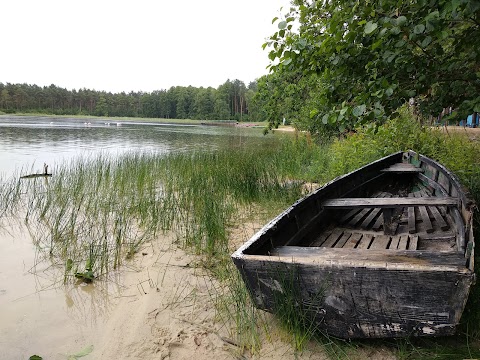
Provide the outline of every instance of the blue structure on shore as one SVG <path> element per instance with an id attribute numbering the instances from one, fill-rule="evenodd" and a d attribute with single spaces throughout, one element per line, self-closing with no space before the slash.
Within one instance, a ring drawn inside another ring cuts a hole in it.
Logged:
<path id="1" fill-rule="evenodd" d="M 476 113 L 468 115 L 467 119 L 461 120 L 458 125 L 460 126 L 473 127 L 473 128 L 478 127 L 480 126 L 480 115 L 479 113 Z M 473 115 L 475 115 L 475 119 L 474 117 Z"/>
<path id="2" fill-rule="evenodd" d="M 467 117 L 466 124 L 467 127 L 478 127 L 479 125 L 479 114 L 477 113 L 473 113 L 475 114 L 472 114 Z M 475 115 L 475 119 L 474 117 L 473 115 Z"/>

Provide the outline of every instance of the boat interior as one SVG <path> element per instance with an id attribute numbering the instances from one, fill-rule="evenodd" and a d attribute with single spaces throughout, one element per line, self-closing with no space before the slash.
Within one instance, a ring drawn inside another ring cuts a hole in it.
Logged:
<path id="1" fill-rule="evenodd" d="M 284 229 L 256 250 L 268 254 L 289 254 L 293 247 L 344 249 L 383 250 L 423 250 L 435 252 L 465 254 L 465 226 L 461 212 L 461 206 L 457 191 L 452 185 L 446 175 L 435 169 L 430 169 L 428 164 L 414 165 L 408 162 L 397 162 L 381 170 L 377 176 L 358 184 L 347 183 L 352 189 L 335 189 L 333 195 L 340 194 L 338 198 L 333 197 L 331 193 L 318 197 L 315 201 L 305 202 L 300 209 L 291 212 L 289 217 L 294 225 L 277 224 Z M 268 243 L 275 246 L 268 248 Z"/>

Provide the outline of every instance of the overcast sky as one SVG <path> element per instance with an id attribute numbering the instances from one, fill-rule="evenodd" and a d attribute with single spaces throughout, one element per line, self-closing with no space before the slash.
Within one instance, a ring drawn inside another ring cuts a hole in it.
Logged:
<path id="1" fill-rule="evenodd" d="M 276 24 L 272 25 L 271 20 L 280 14 L 280 7 L 288 8 L 288 0 L 119 0 L 1 0 L 0 41 L 0 82 L 36 84 L 42 86 L 53 84 L 69 89 L 85 88 L 115 92 L 142 91 L 149 92 L 174 86 L 217 87 L 228 79 L 239 79 L 247 83 L 267 73 L 268 52 L 261 49 L 265 38 L 276 31 Z"/>

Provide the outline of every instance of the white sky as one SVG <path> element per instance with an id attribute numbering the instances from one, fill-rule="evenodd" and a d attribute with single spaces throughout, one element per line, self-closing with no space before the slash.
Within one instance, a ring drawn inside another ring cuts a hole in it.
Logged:
<path id="1" fill-rule="evenodd" d="M 69 89 L 85 88 L 115 92 L 143 91 L 149 92 L 174 86 L 217 87 L 228 79 L 240 79 L 246 84 L 267 73 L 268 51 L 261 47 L 267 37 L 275 32 L 277 23 L 272 25 L 271 20 L 280 14 L 280 7 L 288 8 L 290 0 L 81 0 L 0 0 L 0 82 L 36 84 L 42 86 L 53 84 Z"/>

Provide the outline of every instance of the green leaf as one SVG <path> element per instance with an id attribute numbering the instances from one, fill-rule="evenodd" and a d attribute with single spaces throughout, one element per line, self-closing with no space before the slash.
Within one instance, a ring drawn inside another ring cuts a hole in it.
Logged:
<path id="1" fill-rule="evenodd" d="M 377 23 L 369 21 L 370 22 L 367 22 L 364 28 L 364 33 L 367 35 L 371 34 L 371 33 L 377 29 L 378 25 Z"/>
<path id="2" fill-rule="evenodd" d="M 394 53 L 390 54 L 386 60 L 389 64 L 390 63 L 395 59 L 396 55 L 397 54 Z"/>
<path id="3" fill-rule="evenodd" d="M 274 17 L 272 20 L 272 24 L 276 22 L 278 19 L 278 17 Z"/>
<path id="4" fill-rule="evenodd" d="M 300 38 L 298 41 L 298 47 L 302 50 L 304 49 L 307 43 L 307 40 L 303 38 Z"/>
<path id="5" fill-rule="evenodd" d="M 399 16 L 396 20 L 396 25 L 398 26 L 402 26 L 407 20 L 408 19 L 404 16 Z"/>
<path id="6" fill-rule="evenodd" d="M 315 117 L 318 113 L 319 112 L 318 109 L 312 109 L 310 112 L 309 117 L 310 115 L 310 119 L 311 118 Z"/>
<path id="7" fill-rule="evenodd" d="M 327 124 L 328 124 L 329 119 L 329 115 L 327 112 L 322 118 L 322 123 L 326 125 Z"/>
<path id="8" fill-rule="evenodd" d="M 281 63 L 285 66 L 289 65 L 292 61 L 292 60 L 291 58 L 287 58 Z"/>
<path id="9" fill-rule="evenodd" d="M 431 36 L 427 36 L 422 42 L 421 44 L 422 48 L 424 48 L 428 46 L 432 41 L 432 37 Z"/>
<path id="10" fill-rule="evenodd" d="M 421 24 L 419 24 L 414 27 L 414 32 L 415 34 L 419 34 L 423 33 L 425 29 L 425 25 Z"/>
<path id="11" fill-rule="evenodd" d="M 286 29 L 287 25 L 288 25 L 286 21 L 281 21 L 278 25 L 278 27 L 281 31 L 282 30 Z"/>
<path id="12" fill-rule="evenodd" d="M 396 26 L 392 28 L 391 27 L 390 31 L 392 34 L 397 35 L 401 32 L 401 29 L 398 27 Z"/>
<path id="13" fill-rule="evenodd" d="M 390 87 L 385 91 L 385 94 L 389 97 L 393 94 L 394 90 Z"/>
<path id="14" fill-rule="evenodd" d="M 68 360 L 76 360 L 81 357 L 87 356 L 88 355 L 92 352 L 94 348 L 93 345 L 90 345 L 86 347 L 79 352 L 76 353 L 68 356 Z"/>
<path id="15" fill-rule="evenodd" d="M 29 360 L 42 360 L 43 358 L 41 356 L 35 355 L 33 355 L 29 357 Z"/>
<path id="16" fill-rule="evenodd" d="M 374 50 L 383 44 L 383 40 L 381 39 L 378 40 L 372 44 L 371 49 Z"/>
<path id="17" fill-rule="evenodd" d="M 73 260 L 71 259 L 67 259 L 66 264 L 66 272 L 70 272 L 73 267 Z"/>
<path id="18" fill-rule="evenodd" d="M 366 105 L 364 104 L 356 106 L 353 110 L 352 113 L 355 117 L 359 117 L 363 115 L 366 110 Z"/>

